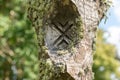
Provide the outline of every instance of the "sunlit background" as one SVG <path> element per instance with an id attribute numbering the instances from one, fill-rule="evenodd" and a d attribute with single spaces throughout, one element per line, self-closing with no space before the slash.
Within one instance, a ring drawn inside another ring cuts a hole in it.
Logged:
<path id="1" fill-rule="evenodd" d="M 37 46 L 37 42 L 35 32 L 31 25 L 30 21 L 26 18 L 26 6 L 25 0 L 0 0 L 0 80 L 37 80 L 38 70 L 39 67 L 38 66 L 37 52 L 38 52 Z M 96 54 L 94 55 L 94 59 L 93 70 L 95 74 L 95 80 L 120 80 L 120 0 L 113 0 L 113 4 L 112 6 L 107 13 L 107 20 L 105 23 L 105 19 L 103 19 L 99 26 L 99 29 L 97 34 L 96 45 Z"/>
<path id="2" fill-rule="evenodd" d="M 115 45 L 117 49 L 118 53 L 117 57 L 120 58 L 120 0 L 112 0 L 113 4 L 112 6 L 107 13 L 107 17 L 108 17 L 106 22 L 104 22 L 104 19 L 99 26 L 99 27 L 105 31 L 107 32 L 105 33 L 104 36 L 107 40 L 107 42 L 108 42 Z"/>

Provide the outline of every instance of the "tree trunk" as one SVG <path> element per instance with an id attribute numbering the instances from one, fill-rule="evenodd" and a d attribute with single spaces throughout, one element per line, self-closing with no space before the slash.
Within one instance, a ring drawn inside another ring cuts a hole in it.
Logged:
<path id="1" fill-rule="evenodd" d="M 28 7 L 28 16 L 32 22 L 37 34 L 39 49 L 39 59 L 40 65 L 39 80 L 92 80 L 94 76 L 93 71 L 92 73 L 93 55 L 93 51 L 95 40 L 94 42 L 95 35 L 96 29 L 97 31 L 97 26 L 99 22 L 103 15 L 103 11 L 107 11 L 104 7 L 104 3 L 103 2 L 102 4 L 100 0 L 32 0 L 28 1 L 29 6 Z M 100 9 L 97 8 L 99 7 Z"/>

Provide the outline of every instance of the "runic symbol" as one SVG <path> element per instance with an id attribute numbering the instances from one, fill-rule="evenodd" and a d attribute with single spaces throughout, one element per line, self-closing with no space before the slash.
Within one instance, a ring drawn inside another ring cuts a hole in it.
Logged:
<path id="1" fill-rule="evenodd" d="M 74 24 L 70 24 L 67 22 L 64 24 L 63 24 L 59 22 L 58 21 L 59 26 L 57 26 L 54 22 L 53 24 L 56 29 L 62 34 L 55 40 L 54 45 L 57 43 L 57 45 L 59 45 L 63 43 L 67 44 L 68 45 L 70 40 L 73 40 L 71 38 L 67 33 L 71 28 L 73 25 Z M 61 28 L 60 29 L 60 27 L 61 27 Z"/>

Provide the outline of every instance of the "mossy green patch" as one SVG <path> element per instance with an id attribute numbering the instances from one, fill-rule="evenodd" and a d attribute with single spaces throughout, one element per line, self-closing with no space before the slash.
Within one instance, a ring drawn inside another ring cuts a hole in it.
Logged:
<path id="1" fill-rule="evenodd" d="M 64 72 L 64 66 L 59 65 L 60 70 L 56 71 L 58 70 L 55 70 L 59 68 L 56 68 L 56 65 L 52 63 L 52 62 L 49 58 L 48 54 L 48 50 L 46 46 L 43 45 L 45 45 L 44 38 L 45 35 L 44 30 L 44 26 L 49 25 L 48 20 L 53 20 L 54 14 L 53 14 L 54 12 L 56 16 L 55 10 L 56 12 L 55 5 L 60 2 L 53 0 L 29 0 L 28 3 L 28 16 L 32 23 L 36 31 L 38 41 L 39 51 L 39 60 L 40 64 L 39 62 L 40 69 L 39 72 L 40 70 L 39 77 L 40 79 L 38 80 L 53 80 L 58 79 L 56 78 L 60 76 L 59 74 L 63 72 Z M 62 8 L 57 8 L 61 10 L 60 12 L 60 16 L 58 16 L 57 15 L 56 21 L 58 17 L 59 17 L 59 19 L 64 21 L 64 19 L 67 20 L 73 20 L 75 24 L 75 26 L 76 26 L 74 31 L 75 31 L 76 34 L 77 32 L 77 36 L 72 37 L 75 38 L 77 38 L 77 41 L 81 40 L 83 37 L 84 32 L 82 23 L 82 19 L 81 18 L 76 11 L 75 6 L 71 5 L 73 6 L 68 5 L 64 5 L 64 7 L 66 6 L 68 7 L 66 9 L 65 7 L 63 11 L 62 12 Z M 76 42 L 76 39 L 73 39 L 73 40 L 70 45 L 71 45 L 71 50 L 73 51 L 75 50 L 72 50 Z M 64 15 L 63 17 L 64 13 L 63 15 L 64 10 L 65 10 L 68 8 L 69 8 L 68 12 L 65 17 Z M 68 2 L 65 3 L 68 4 Z M 59 7 L 61 5 L 57 6 Z M 74 15 L 74 17 L 71 16 Z M 72 45 L 73 43 L 74 45 Z M 62 53 L 64 53 L 63 51 Z"/>

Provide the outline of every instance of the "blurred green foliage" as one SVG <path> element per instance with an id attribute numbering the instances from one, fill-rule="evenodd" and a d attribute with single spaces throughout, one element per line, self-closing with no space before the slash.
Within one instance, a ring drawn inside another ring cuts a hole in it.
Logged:
<path id="1" fill-rule="evenodd" d="M 38 67 L 37 60 L 38 60 L 37 56 L 37 51 L 36 38 L 34 30 L 31 26 L 31 23 L 27 20 L 25 12 L 26 12 L 26 6 L 25 0 L 0 0 L 0 80 L 32 80 L 36 80 L 38 71 Z"/>
<path id="2" fill-rule="evenodd" d="M 104 41 L 106 40 L 103 38 L 103 33 L 105 33 L 101 30 L 99 30 L 97 34 L 96 47 L 96 52 L 94 56 L 94 61 L 93 70 L 95 73 L 95 80 L 120 80 L 120 63 L 116 58 L 116 52 L 117 54 L 115 46 Z"/>
<path id="3" fill-rule="evenodd" d="M 27 20 L 25 12 L 26 12 L 26 5 L 25 0 L 0 0 L 0 80 L 35 80 L 37 79 L 37 75 L 39 70 L 38 65 L 38 55 L 37 53 L 38 51 L 36 43 L 37 43 L 34 29 L 31 27 L 31 23 Z M 110 78 L 112 77 L 116 77 L 120 79 L 120 72 L 118 72 L 118 69 L 120 65 L 120 63 L 115 59 L 116 51 L 114 46 L 105 42 L 105 40 L 101 37 L 103 36 L 103 32 L 101 31 L 98 32 L 97 43 L 97 49 L 96 53 L 94 57 L 94 62 L 93 69 L 95 73 L 95 80 L 115 80 L 114 78 L 112 79 Z"/>

